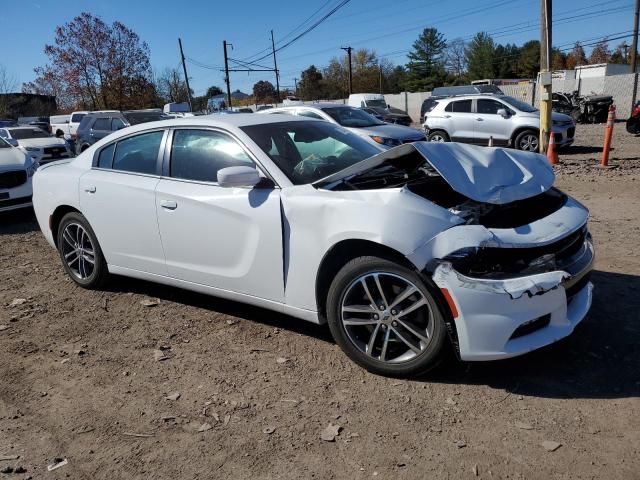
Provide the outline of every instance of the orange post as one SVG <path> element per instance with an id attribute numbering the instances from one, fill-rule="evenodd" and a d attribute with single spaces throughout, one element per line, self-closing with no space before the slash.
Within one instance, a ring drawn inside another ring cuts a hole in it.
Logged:
<path id="1" fill-rule="evenodd" d="M 554 133 L 550 131 L 549 134 L 549 140 L 547 150 L 547 157 L 549 161 L 552 165 L 558 164 L 558 155 L 555 146 L 555 138 Z"/>
<path id="2" fill-rule="evenodd" d="M 609 111 L 605 130 L 605 134 L 602 157 L 600 167 L 604 168 L 608 167 L 608 162 L 615 119 L 615 114 L 616 108 L 614 104 L 609 107 Z"/>

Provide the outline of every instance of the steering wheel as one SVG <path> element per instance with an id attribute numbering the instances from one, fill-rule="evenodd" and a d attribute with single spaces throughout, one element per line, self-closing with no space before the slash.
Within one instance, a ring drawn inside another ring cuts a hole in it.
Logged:
<path id="1" fill-rule="evenodd" d="M 294 168 L 293 174 L 300 180 L 303 181 L 315 180 L 326 176 L 327 167 L 334 165 L 338 162 L 338 158 L 335 156 L 321 157 L 317 157 L 314 155 L 310 155 L 297 164 Z"/>

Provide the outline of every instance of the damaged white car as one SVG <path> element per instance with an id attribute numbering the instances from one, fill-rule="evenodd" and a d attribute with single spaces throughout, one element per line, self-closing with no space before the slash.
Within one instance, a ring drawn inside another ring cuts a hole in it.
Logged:
<path id="1" fill-rule="evenodd" d="M 143 124 L 112 134 L 70 161 L 59 161 L 40 168 L 34 178 L 34 208 L 44 236 L 59 252 L 65 270 L 76 283 L 87 288 L 98 288 L 110 273 L 149 280 L 253 304 L 317 323 L 327 322 L 337 343 L 353 361 L 372 371 L 390 375 L 416 375 L 433 366 L 449 341 L 463 360 L 493 360 L 522 354 L 568 336 L 589 311 L 593 292 L 589 276 L 595 254 L 587 227 L 588 209 L 552 186 L 555 177 L 544 157 L 533 153 L 465 145 L 418 142 L 385 151 L 331 123 L 283 115 L 236 115 L 222 117 L 198 117 Z"/>

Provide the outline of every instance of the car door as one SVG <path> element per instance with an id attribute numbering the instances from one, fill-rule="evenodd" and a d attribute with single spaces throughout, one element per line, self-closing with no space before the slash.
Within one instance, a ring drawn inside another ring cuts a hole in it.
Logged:
<path id="1" fill-rule="evenodd" d="M 450 102 L 444 109 L 444 119 L 445 129 L 448 133 L 451 140 L 455 142 L 473 143 L 474 139 L 474 135 L 475 119 L 472 110 L 472 99 L 458 100 Z"/>
<path id="2" fill-rule="evenodd" d="M 265 187 L 242 188 L 220 187 L 217 182 L 217 172 L 226 167 L 243 165 L 257 168 L 256 163 L 241 144 L 227 132 L 213 129 L 180 128 L 174 130 L 165 154 L 164 175 L 157 186 L 156 195 L 157 217 L 169 275 L 181 280 L 280 302 L 284 299 L 282 235 L 280 190 L 271 183 Z"/>
<path id="3" fill-rule="evenodd" d="M 155 190 L 160 178 L 161 158 L 161 150 L 166 132 L 161 129 L 140 133 L 122 138 L 101 148 L 95 155 L 92 169 L 82 176 L 79 183 L 80 207 L 93 229 L 109 264 L 137 271 L 161 275 L 167 275 L 166 266 L 158 229 L 155 202 Z"/>
<path id="4" fill-rule="evenodd" d="M 510 116 L 506 118 L 498 114 L 498 110 L 503 109 L 506 111 L 511 111 L 503 103 L 493 99 L 488 99 L 478 98 L 476 102 L 475 127 L 475 143 L 483 145 L 487 145 L 490 137 L 492 137 L 494 146 L 504 146 L 508 145 L 511 122 Z"/>
<path id="5" fill-rule="evenodd" d="M 92 144 L 105 137 L 112 132 L 111 127 L 111 119 L 108 117 L 97 117 L 94 122 L 90 129 L 89 134 Z"/>

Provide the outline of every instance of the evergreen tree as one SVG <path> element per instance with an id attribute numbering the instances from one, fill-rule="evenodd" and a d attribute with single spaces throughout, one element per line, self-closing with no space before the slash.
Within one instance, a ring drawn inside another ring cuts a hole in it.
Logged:
<path id="1" fill-rule="evenodd" d="M 478 32 L 467 45 L 466 54 L 469 80 L 476 80 L 486 78 L 495 78 L 494 66 L 495 44 L 492 38 L 486 32 Z"/>
<path id="2" fill-rule="evenodd" d="M 313 64 L 301 73 L 301 79 L 298 85 L 299 95 L 306 100 L 315 100 L 319 99 L 323 96 L 322 87 L 322 83 L 323 77 L 321 72 Z"/>
<path id="3" fill-rule="evenodd" d="M 436 28 L 425 28 L 418 38 L 413 44 L 413 50 L 408 54 L 409 61 L 406 66 L 407 72 L 407 80 L 406 85 L 408 90 L 413 91 L 422 91 L 429 90 L 442 85 L 446 76 L 444 67 L 445 61 L 445 51 L 447 44 L 444 38 L 443 34 L 439 33 Z"/>

